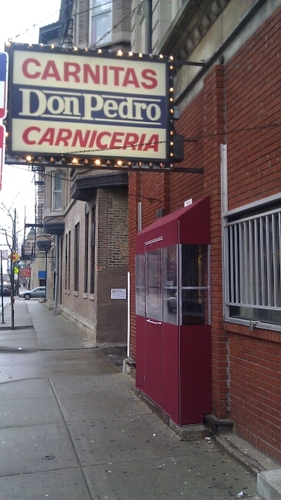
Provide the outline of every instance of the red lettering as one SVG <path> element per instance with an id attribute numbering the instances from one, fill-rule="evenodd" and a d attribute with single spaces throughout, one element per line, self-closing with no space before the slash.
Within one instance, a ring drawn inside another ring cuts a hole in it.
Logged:
<path id="1" fill-rule="evenodd" d="M 89 83 L 89 76 L 93 83 L 98 84 L 100 83 L 100 66 L 95 66 L 95 73 L 89 64 L 85 64 L 84 67 L 83 83 Z"/>
<path id="2" fill-rule="evenodd" d="M 92 134 L 91 139 L 90 139 L 88 147 L 91 148 L 95 147 L 94 146 L 97 134 L 97 131 L 93 131 Z"/>
<path id="3" fill-rule="evenodd" d="M 120 85 L 119 76 L 121 71 L 124 71 L 124 68 L 115 66 L 110 66 L 109 69 L 113 71 L 114 75 L 114 84 L 115 86 L 119 86 Z"/>
<path id="4" fill-rule="evenodd" d="M 155 77 L 157 76 L 155 71 L 153 70 L 147 69 L 142 71 L 142 77 L 145 81 L 146 80 L 150 81 L 150 84 L 143 82 L 142 83 L 142 87 L 146 89 L 152 89 L 157 87 L 157 79 L 153 77 L 155 76 Z"/>
<path id="5" fill-rule="evenodd" d="M 39 77 L 40 76 L 40 72 L 30 73 L 29 70 L 30 69 L 29 66 L 30 65 L 34 64 L 35 66 L 40 67 L 40 63 L 38 60 L 31 58 L 30 59 L 26 59 L 23 63 L 22 68 L 23 75 L 27 78 L 29 78 L 34 79 Z"/>
<path id="6" fill-rule="evenodd" d="M 158 134 L 153 134 L 149 137 L 146 133 L 140 135 L 133 132 L 116 132 L 104 131 L 100 133 L 96 130 L 73 129 L 49 127 L 44 130 L 35 126 L 30 126 L 23 132 L 22 137 L 23 143 L 31 146 L 35 145 L 61 148 L 62 146 L 67 147 L 86 148 L 90 150 L 94 148 L 102 150 L 118 150 L 130 148 L 133 151 L 144 151 L 146 152 L 150 150 L 158 152 L 159 148 L 159 138 Z M 79 151 L 82 153 L 86 151 Z"/>
<path id="7" fill-rule="evenodd" d="M 102 143 L 102 139 L 106 136 L 110 137 L 112 135 L 108 132 L 101 132 L 97 137 L 96 141 L 96 145 L 98 149 L 108 149 L 108 144 L 104 144 Z"/>
<path id="8" fill-rule="evenodd" d="M 157 134 L 153 134 L 150 139 L 146 143 L 143 149 L 143 151 L 148 151 L 148 149 L 151 149 L 156 152 L 158 151 L 159 142 L 159 138 Z"/>
<path id="9" fill-rule="evenodd" d="M 55 129 L 53 128 L 48 128 L 45 132 L 41 138 L 38 142 L 38 145 L 40 145 L 44 143 L 45 142 L 49 144 L 49 145 L 53 145 L 54 141 L 54 137 Z"/>
<path id="10" fill-rule="evenodd" d="M 88 129 L 83 137 L 83 131 L 81 130 L 76 130 L 72 141 L 72 146 L 74 146 L 78 145 L 82 147 L 86 147 L 89 139 L 90 133 L 90 132 Z"/>
<path id="11" fill-rule="evenodd" d="M 138 145 L 137 150 L 140 151 L 142 150 L 145 142 L 145 139 L 146 135 L 144 134 L 142 134 L 139 141 Z"/>
<path id="12" fill-rule="evenodd" d="M 72 131 L 69 129 L 59 129 L 55 143 L 55 146 L 58 146 L 61 142 L 64 146 L 68 146 L 68 142 L 71 138 L 72 134 Z"/>
<path id="13" fill-rule="evenodd" d="M 123 83 L 123 86 L 126 87 L 129 85 L 133 85 L 134 87 L 139 88 L 140 86 L 134 69 L 130 68 L 128 68 L 125 75 Z"/>
<path id="14" fill-rule="evenodd" d="M 121 149 L 120 142 L 122 142 L 122 139 L 124 135 L 124 133 L 113 132 L 112 137 L 110 145 L 110 149 Z"/>
<path id="15" fill-rule="evenodd" d="M 126 134 L 123 146 L 123 149 L 130 147 L 133 149 L 131 150 L 136 150 L 136 146 L 138 143 L 138 138 L 139 138 L 138 134 L 134 133 L 128 134 L 130 133 Z"/>
<path id="16" fill-rule="evenodd" d="M 64 81 L 70 81 L 70 77 L 74 77 L 74 81 L 79 83 L 80 81 L 80 79 L 78 75 L 80 71 L 80 65 L 77 63 L 71 63 L 65 62 L 64 65 Z"/>
<path id="17" fill-rule="evenodd" d="M 108 84 L 108 68 L 109 67 L 105 66 L 103 68 L 103 84 L 106 85 Z"/>
<path id="18" fill-rule="evenodd" d="M 61 79 L 58 71 L 54 61 L 48 61 L 42 75 L 42 80 L 47 80 L 45 79 L 53 78 L 58 81 L 61 81 Z"/>
<path id="19" fill-rule="evenodd" d="M 29 134 L 34 131 L 39 132 L 42 130 L 38 127 L 28 127 L 23 133 L 22 138 L 24 142 L 25 143 L 31 145 L 36 144 L 36 141 L 29 138 Z"/>

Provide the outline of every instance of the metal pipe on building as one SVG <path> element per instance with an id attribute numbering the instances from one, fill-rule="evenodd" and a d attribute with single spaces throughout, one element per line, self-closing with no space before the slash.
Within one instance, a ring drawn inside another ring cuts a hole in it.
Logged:
<path id="1" fill-rule="evenodd" d="M 130 282 L 130 272 L 128 272 L 127 275 L 127 309 L 128 307 L 127 314 L 127 356 L 129 359 L 130 355 L 130 301 L 131 297 Z"/>
<path id="2" fill-rule="evenodd" d="M 55 274 L 54 293 L 54 309 L 56 312 L 58 305 L 58 298 L 59 272 L 59 239 L 57 234 L 55 237 Z"/>

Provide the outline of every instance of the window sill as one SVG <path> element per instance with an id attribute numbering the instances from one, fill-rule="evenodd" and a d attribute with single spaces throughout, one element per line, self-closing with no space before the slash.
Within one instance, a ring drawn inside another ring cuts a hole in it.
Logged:
<path id="1" fill-rule="evenodd" d="M 281 325 L 277 325 L 267 324 L 259 322 L 254 322 L 236 319 L 228 318 L 224 323 L 225 329 L 227 332 L 265 340 L 273 342 L 277 342 L 281 344 L 281 334 L 280 336 L 281 329 Z"/>

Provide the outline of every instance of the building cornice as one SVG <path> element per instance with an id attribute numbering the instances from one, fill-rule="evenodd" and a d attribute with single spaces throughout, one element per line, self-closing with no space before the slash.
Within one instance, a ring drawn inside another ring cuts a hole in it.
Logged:
<path id="1" fill-rule="evenodd" d="M 72 199 L 87 201 L 91 196 L 95 190 L 99 188 L 112 187 L 128 186 L 128 176 L 127 172 L 117 172 L 119 173 L 114 173 L 98 175 L 80 177 L 75 179 L 71 188 L 70 194 Z"/>
<path id="2" fill-rule="evenodd" d="M 195 3 L 191 0 L 183 5 L 160 44 L 159 51 L 168 56 L 173 55 L 175 59 L 180 60 L 187 61 L 189 57 L 207 32 L 221 14 L 225 7 L 232 0 L 204 0 Z"/>

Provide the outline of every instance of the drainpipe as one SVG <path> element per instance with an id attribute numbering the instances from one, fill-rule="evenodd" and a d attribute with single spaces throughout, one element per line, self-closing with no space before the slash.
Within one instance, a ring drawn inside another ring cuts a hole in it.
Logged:
<path id="1" fill-rule="evenodd" d="M 127 275 L 127 358 L 131 357 L 130 356 L 130 313 L 131 315 L 130 306 L 131 291 L 130 288 L 130 272 L 128 272 Z"/>
<path id="2" fill-rule="evenodd" d="M 54 311 L 56 311 L 58 306 L 58 295 L 59 277 L 59 273 L 58 269 L 59 269 L 58 263 L 59 259 L 59 247 L 58 249 L 59 243 L 59 239 L 57 234 L 55 237 L 55 278 L 54 289 L 55 287 L 54 294 Z"/>

